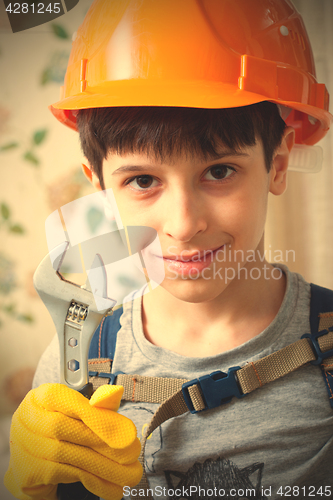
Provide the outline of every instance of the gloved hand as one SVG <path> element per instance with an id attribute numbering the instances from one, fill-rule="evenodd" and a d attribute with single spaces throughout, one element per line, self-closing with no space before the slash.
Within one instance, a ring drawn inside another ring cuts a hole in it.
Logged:
<path id="1" fill-rule="evenodd" d="M 98 389 L 89 400 L 79 393 L 61 384 L 45 384 L 29 392 L 13 416 L 10 439 L 11 445 L 11 457 L 8 471 L 5 476 L 5 485 L 14 496 L 21 500 L 39 499 L 56 500 L 57 484 L 62 483 L 71 483 L 80 481 L 89 491 L 106 500 L 118 500 L 123 496 L 123 485 L 134 486 L 141 480 L 142 468 L 137 460 L 140 453 L 140 445 L 133 422 L 127 418 L 117 413 L 123 391 L 121 386 L 104 385 Z"/>

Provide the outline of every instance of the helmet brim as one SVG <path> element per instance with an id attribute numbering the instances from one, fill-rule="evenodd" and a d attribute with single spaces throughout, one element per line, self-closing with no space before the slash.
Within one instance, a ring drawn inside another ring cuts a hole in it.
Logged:
<path id="1" fill-rule="evenodd" d="M 305 138 L 299 142 L 312 145 L 319 141 L 326 133 L 333 121 L 333 117 L 328 111 L 306 104 L 290 101 L 285 101 L 240 89 L 231 84 L 212 82 L 177 82 L 173 81 L 152 83 L 121 80 L 110 85 L 106 84 L 99 87 L 89 88 L 80 94 L 64 98 L 50 106 L 50 110 L 60 122 L 76 130 L 76 117 L 77 111 L 83 109 L 113 107 L 129 107 L 148 106 L 217 109 L 252 105 L 264 101 L 270 101 L 290 108 L 306 115 L 305 119 L 312 118 L 312 124 L 311 137 Z M 293 114 L 286 121 L 288 125 L 297 127 Z"/>

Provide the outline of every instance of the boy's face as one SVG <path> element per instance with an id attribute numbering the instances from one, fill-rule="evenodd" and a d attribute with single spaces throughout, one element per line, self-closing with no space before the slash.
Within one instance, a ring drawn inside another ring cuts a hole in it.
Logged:
<path id="1" fill-rule="evenodd" d="M 262 146 L 259 141 L 255 146 L 242 148 L 239 153 L 231 152 L 221 147 L 220 158 L 209 160 L 194 156 L 181 155 L 162 161 L 144 153 L 126 154 L 110 154 L 103 166 L 105 189 L 112 188 L 123 224 L 131 226 L 148 226 L 157 230 L 163 254 L 155 257 L 160 263 L 163 258 L 165 270 L 165 278 L 162 284 L 163 288 L 179 299 L 190 302 L 202 302 L 213 299 L 223 292 L 239 271 L 239 267 L 255 265 L 244 261 L 253 251 L 263 253 L 263 237 L 267 206 L 268 193 L 280 194 L 285 188 L 285 162 L 281 160 L 285 155 L 276 153 L 270 173 L 266 170 Z M 98 179 L 93 175 L 93 182 L 98 187 Z"/>

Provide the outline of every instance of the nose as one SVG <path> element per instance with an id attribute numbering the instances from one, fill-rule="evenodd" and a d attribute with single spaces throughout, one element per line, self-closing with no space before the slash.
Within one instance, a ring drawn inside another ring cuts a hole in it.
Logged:
<path id="1" fill-rule="evenodd" d="M 170 194 L 164 208 L 165 220 L 163 228 L 164 233 L 177 241 L 188 242 L 199 233 L 204 232 L 207 227 L 207 221 L 203 207 L 197 192 L 194 190 L 175 189 Z"/>

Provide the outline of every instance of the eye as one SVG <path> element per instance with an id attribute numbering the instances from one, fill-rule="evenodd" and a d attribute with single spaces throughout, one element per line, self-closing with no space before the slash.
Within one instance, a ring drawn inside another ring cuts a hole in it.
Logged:
<path id="1" fill-rule="evenodd" d="M 237 171 L 232 167 L 228 165 L 220 164 L 222 165 L 216 165 L 210 168 L 204 176 L 206 180 L 222 180 L 228 177 L 233 173 Z"/>
<path id="2" fill-rule="evenodd" d="M 147 190 L 150 188 L 155 187 L 158 183 L 158 181 L 151 176 L 149 175 L 140 175 L 142 176 L 137 176 L 130 179 L 129 178 L 125 185 L 129 185 L 130 187 L 139 191 Z"/>

